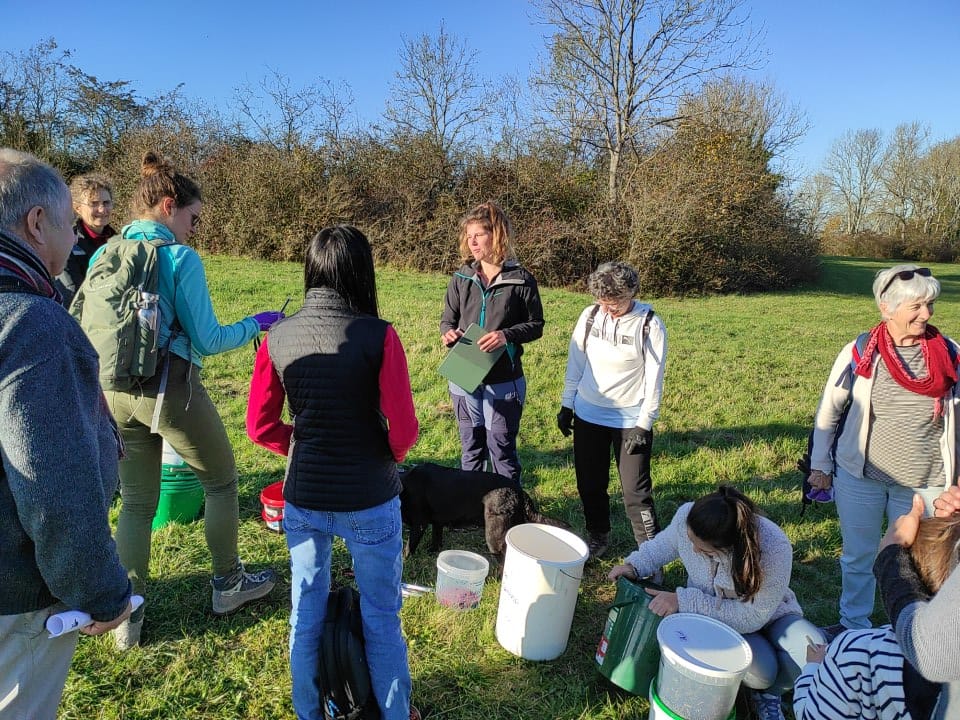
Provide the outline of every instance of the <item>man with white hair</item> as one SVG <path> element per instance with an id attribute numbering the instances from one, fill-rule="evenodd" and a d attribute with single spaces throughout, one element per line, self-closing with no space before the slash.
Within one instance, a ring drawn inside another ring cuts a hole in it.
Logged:
<path id="1" fill-rule="evenodd" d="M 131 586 L 112 541 L 107 512 L 117 485 L 118 435 L 98 383 L 98 357 L 80 328 L 60 304 L 53 278 L 63 271 L 75 240 L 72 228 L 73 214 L 69 192 L 58 172 L 29 154 L 9 149 L 0 150 L 0 442 L 0 718 L 54 719 L 78 638 L 75 632 L 50 639 L 44 629 L 49 614 L 69 608 L 89 613 L 94 622 L 81 631 L 92 636 L 112 629 L 129 615 Z"/>

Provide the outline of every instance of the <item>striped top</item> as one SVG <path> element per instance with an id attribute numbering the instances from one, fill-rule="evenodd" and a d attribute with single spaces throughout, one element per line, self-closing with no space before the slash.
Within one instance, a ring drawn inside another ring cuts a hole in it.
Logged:
<path id="1" fill-rule="evenodd" d="M 892 378 L 883 361 L 876 364 L 876 375 L 871 394 L 871 416 L 863 477 L 887 484 L 914 488 L 927 487 L 930 482 L 939 485 L 944 472 L 939 440 L 943 432 L 944 417 L 933 418 L 933 399 L 905 389 Z M 913 377 L 925 376 L 926 368 L 920 345 L 900 346 L 895 349 Z"/>
<path id="2" fill-rule="evenodd" d="M 794 694 L 794 712 L 797 720 L 910 720 L 905 701 L 903 681 L 904 658 L 890 624 L 875 628 L 843 632 L 829 645 L 823 663 L 808 663 L 795 683 Z"/>

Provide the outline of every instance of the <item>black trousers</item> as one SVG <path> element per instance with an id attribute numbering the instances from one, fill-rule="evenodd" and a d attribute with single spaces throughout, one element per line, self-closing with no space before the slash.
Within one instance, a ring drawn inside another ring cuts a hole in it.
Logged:
<path id="1" fill-rule="evenodd" d="M 625 510 L 638 545 L 656 534 L 660 529 L 654 506 L 650 471 L 651 443 L 638 454 L 630 455 L 623 450 L 623 443 L 631 429 L 612 428 L 591 423 L 575 415 L 574 428 L 574 453 L 577 487 L 584 511 L 586 530 L 592 535 L 610 532 L 609 488 L 611 448 L 616 462 L 622 488 Z"/>

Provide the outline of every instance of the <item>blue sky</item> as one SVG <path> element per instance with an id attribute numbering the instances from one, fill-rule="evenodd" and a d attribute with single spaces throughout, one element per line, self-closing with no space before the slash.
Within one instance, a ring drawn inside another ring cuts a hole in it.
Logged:
<path id="1" fill-rule="evenodd" d="M 363 123 L 376 122 L 383 109 L 398 62 L 401 38 L 436 33 L 442 19 L 447 29 L 478 51 L 478 72 L 491 79 L 507 74 L 526 79 L 542 51 L 544 28 L 535 23 L 530 5 L 524 0 L 356 0 L 347 3 L 322 0 L 216 2 L 208 0 L 141 3 L 128 0 L 103 0 L 93 3 L 58 0 L 0 0 L 0 48 L 22 50 L 50 36 L 72 53 L 72 63 L 104 80 L 129 79 L 142 95 L 164 91 L 184 82 L 184 93 L 223 108 L 238 84 L 258 81 L 270 68 L 289 78 L 295 86 L 311 83 L 318 77 L 349 84 L 355 97 L 354 110 Z M 747 0 L 752 22 L 763 30 L 766 64 L 754 76 L 771 82 L 784 97 L 804 112 L 812 128 L 787 158 L 798 173 L 818 170 L 832 142 L 846 130 L 875 127 L 887 134 L 900 122 L 918 121 L 927 124 L 935 141 L 960 136 L 960 0 L 801 0 Z"/>

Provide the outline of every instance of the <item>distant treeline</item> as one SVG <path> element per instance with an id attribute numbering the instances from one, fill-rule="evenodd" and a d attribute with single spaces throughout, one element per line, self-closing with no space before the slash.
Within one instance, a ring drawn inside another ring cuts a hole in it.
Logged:
<path id="1" fill-rule="evenodd" d="M 265 78 L 257 88 L 238 88 L 231 111 L 217 111 L 184 98 L 179 88 L 152 98 L 139 97 L 127 81 L 107 81 L 84 73 L 50 40 L 24 51 L 0 53 L 0 144 L 33 152 L 57 165 L 67 177 L 91 170 L 106 172 L 115 182 L 118 222 L 123 222 L 143 152 L 157 148 L 200 182 L 206 200 L 197 245 L 210 252 L 279 260 L 300 260 L 305 241 L 322 226 L 345 221 L 363 228 L 373 242 L 377 260 L 408 269 L 448 272 L 457 266 L 458 219 L 467 209 L 488 198 L 500 202 L 515 223 L 517 256 L 544 285 L 577 287 L 602 260 L 625 259 L 641 270 L 641 293 L 654 295 L 711 292 L 749 292 L 793 286 L 816 277 L 820 247 L 816 232 L 825 227 L 836 238 L 836 229 L 811 212 L 808 194 L 802 207 L 785 189 L 786 180 L 771 164 L 797 131 L 795 117 L 784 111 L 768 87 L 730 78 L 712 78 L 678 99 L 670 119 L 653 125 L 614 152 L 588 140 L 586 129 L 503 111 L 468 133 L 419 121 L 396 103 L 382 127 L 348 128 L 347 90 L 327 84 L 294 89 L 281 74 Z M 951 248 L 958 240 L 955 224 L 948 238 L 938 224 L 927 228 Z M 435 42 L 452 42 L 443 33 Z"/>

